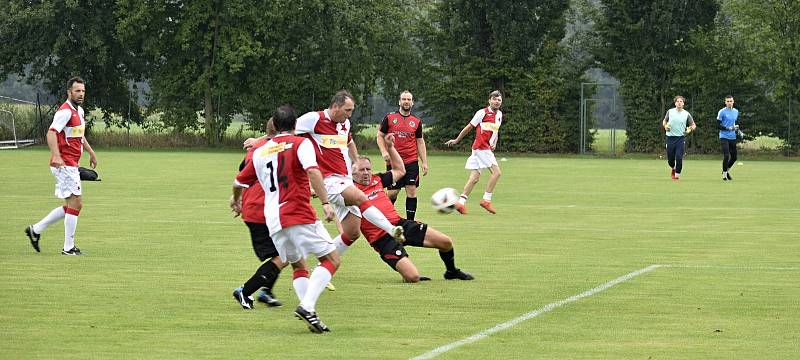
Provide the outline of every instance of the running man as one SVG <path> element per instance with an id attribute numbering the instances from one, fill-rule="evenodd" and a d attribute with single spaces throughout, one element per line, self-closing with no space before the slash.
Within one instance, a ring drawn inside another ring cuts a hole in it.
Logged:
<path id="1" fill-rule="evenodd" d="M 467 214 L 466 203 L 471 192 L 480 179 L 481 173 L 488 169 L 491 175 L 488 181 L 484 195 L 479 205 L 492 214 L 497 214 L 491 202 L 494 189 L 501 175 L 500 169 L 493 152 L 497 145 L 499 129 L 503 120 L 503 115 L 500 109 L 503 100 L 501 92 L 496 90 L 489 94 L 488 107 L 478 110 L 470 121 L 461 131 L 455 139 L 448 140 L 445 144 L 451 146 L 458 144 L 474 127 L 475 131 L 475 139 L 472 145 L 472 153 L 466 163 L 465 168 L 469 170 L 470 174 L 462 193 L 456 205 L 456 209 L 462 214 Z"/>
<path id="2" fill-rule="evenodd" d="M 668 110 L 662 122 L 662 125 L 666 132 L 666 143 L 668 164 L 671 169 L 671 178 L 675 181 L 679 181 L 683 165 L 683 158 L 685 150 L 685 136 L 693 131 L 696 127 L 695 123 L 690 113 L 684 109 L 685 98 L 679 95 L 674 98 L 675 107 Z"/>
<path id="3" fill-rule="evenodd" d="M 736 140 L 739 127 L 737 123 L 739 112 L 734 106 L 734 99 L 732 95 L 725 96 L 725 107 L 718 112 L 717 118 L 721 148 L 723 156 L 722 165 L 722 181 L 732 181 L 733 179 L 730 173 L 730 169 L 737 162 L 737 153 Z"/>

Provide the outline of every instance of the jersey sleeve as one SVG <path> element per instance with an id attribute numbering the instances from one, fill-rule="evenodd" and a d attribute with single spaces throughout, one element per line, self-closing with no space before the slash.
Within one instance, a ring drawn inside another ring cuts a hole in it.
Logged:
<path id="1" fill-rule="evenodd" d="M 381 182 L 383 188 L 387 188 L 393 185 L 394 183 L 393 175 L 391 171 L 386 171 L 388 172 L 380 173 L 379 175 Z"/>
<path id="2" fill-rule="evenodd" d="M 418 123 L 419 125 L 416 130 L 415 132 L 415 136 L 417 139 L 422 138 L 423 138 L 423 125 L 422 121 L 418 119 Z"/>
<path id="3" fill-rule="evenodd" d="M 388 114 L 386 115 L 385 115 L 381 122 L 379 127 L 379 131 L 384 134 L 388 134 L 389 128 L 389 114 Z"/>
<path id="4" fill-rule="evenodd" d="M 307 170 L 318 167 L 315 152 L 310 140 L 304 138 L 299 145 L 296 152 L 298 159 L 302 165 L 303 169 Z"/>
<path id="5" fill-rule="evenodd" d="M 295 134 L 312 133 L 314 129 L 319 118 L 318 113 L 314 112 L 308 112 L 297 119 L 295 130 Z"/>
<path id="6" fill-rule="evenodd" d="M 483 119 L 485 115 L 485 113 L 484 109 L 479 109 L 475 114 L 471 120 L 469 124 L 475 127 L 479 126 Z"/>
<path id="7" fill-rule="evenodd" d="M 64 128 L 72 116 L 72 112 L 68 109 L 61 109 L 56 112 L 54 116 L 53 121 L 50 128 L 57 132 L 61 132 Z"/>
<path id="8" fill-rule="evenodd" d="M 234 186 L 244 188 L 248 188 L 252 185 L 256 183 L 258 180 L 253 161 L 249 161 L 236 177 L 234 181 Z"/>

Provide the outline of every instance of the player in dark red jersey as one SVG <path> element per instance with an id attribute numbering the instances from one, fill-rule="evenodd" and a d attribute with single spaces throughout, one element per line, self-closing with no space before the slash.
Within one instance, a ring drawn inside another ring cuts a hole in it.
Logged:
<path id="1" fill-rule="evenodd" d="M 444 278 L 449 279 L 472 280 L 473 276 L 455 267 L 453 244 L 451 238 L 426 224 L 401 218 L 395 209 L 384 189 L 390 186 L 405 175 L 401 157 L 393 146 L 394 139 L 392 134 L 388 134 L 384 140 L 393 170 L 378 174 L 373 174 L 370 159 L 365 156 L 359 156 L 353 164 L 353 178 L 356 185 L 389 220 L 394 225 L 403 226 L 405 242 L 400 244 L 384 231 L 368 222 L 361 222 L 361 231 L 370 244 L 380 256 L 382 260 L 399 273 L 405 281 L 414 283 L 420 281 L 421 277 L 417 268 L 409 258 L 404 246 L 426 247 L 439 249 L 439 254 L 446 267 Z"/>
<path id="2" fill-rule="evenodd" d="M 321 199 L 326 220 L 331 221 L 335 215 L 333 208 L 328 201 L 321 172 L 318 167 L 313 143 L 308 139 L 292 135 L 297 119 L 294 110 L 288 106 L 282 106 L 272 114 L 272 118 L 277 134 L 262 146 L 254 150 L 252 159 L 236 177 L 233 189 L 234 201 L 230 204 L 235 213 L 241 213 L 241 201 L 242 189 L 257 184 L 263 188 L 265 194 L 263 210 L 270 235 L 281 259 L 292 264 L 294 271 L 293 285 L 300 301 L 294 315 L 306 322 L 312 332 L 319 333 L 330 330 L 317 316 L 315 305 L 321 293 L 339 266 L 340 259 L 332 240 L 320 221 L 316 218 L 316 212 L 311 205 L 309 183 Z M 309 277 L 305 260 L 308 255 L 314 255 L 320 262 Z M 245 308 L 252 307 L 252 300 L 236 290 L 233 295 Z"/>
<path id="3" fill-rule="evenodd" d="M 485 193 L 479 205 L 492 214 L 497 213 L 492 204 L 492 194 L 501 174 L 500 169 L 493 152 L 497 144 L 499 130 L 503 120 L 503 115 L 500 109 L 503 100 L 501 92 L 496 90 L 489 94 L 489 106 L 478 110 L 470 121 L 461 131 L 455 139 L 448 140 L 445 144 L 451 146 L 461 141 L 471 130 L 475 128 L 475 139 L 472 146 L 472 153 L 466 163 L 465 168 L 471 171 L 463 191 L 455 207 L 461 214 L 466 214 L 466 202 L 470 193 L 479 180 L 483 170 L 488 170 L 491 174 L 487 184 Z"/>
<path id="4" fill-rule="evenodd" d="M 377 143 L 383 158 L 387 165 L 387 170 L 391 170 L 390 158 L 384 140 L 385 134 L 394 134 L 395 149 L 400 154 L 405 171 L 405 175 L 394 184 L 387 188 L 387 192 L 393 204 L 396 200 L 400 189 L 404 188 L 406 192 L 406 219 L 414 220 L 417 207 L 417 190 L 420 179 L 419 175 L 421 170 L 423 176 L 427 175 L 428 167 L 425 141 L 423 135 L 423 123 L 416 117 L 410 113 L 413 106 L 413 95 L 407 90 L 400 94 L 399 104 L 400 108 L 397 112 L 386 114 L 381 123 L 377 135 Z"/>
<path id="5" fill-rule="evenodd" d="M 46 137 L 51 152 L 50 165 L 51 172 L 56 179 L 55 196 L 64 200 L 66 205 L 57 207 L 37 223 L 29 226 L 24 230 L 36 252 L 40 251 L 39 242 L 41 234 L 48 226 L 59 220 L 64 219 L 65 237 L 62 255 L 82 255 L 81 251 L 75 245 L 75 235 L 79 214 L 82 208 L 82 196 L 81 182 L 79 174 L 79 163 L 83 150 L 87 151 L 90 157 L 89 164 L 91 168 L 96 168 L 97 164 L 96 154 L 84 136 L 85 130 L 84 110 L 80 105 L 84 102 L 85 86 L 84 80 L 79 77 L 73 77 L 67 81 L 67 100 L 55 114 L 53 120 Z"/>

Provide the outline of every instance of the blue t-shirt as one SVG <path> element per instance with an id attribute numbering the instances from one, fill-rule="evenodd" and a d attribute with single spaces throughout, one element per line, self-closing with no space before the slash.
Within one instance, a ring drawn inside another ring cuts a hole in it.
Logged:
<path id="1" fill-rule="evenodd" d="M 718 112 L 717 119 L 723 127 L 729 128 L 730 127 L 734 127 L 738 118 L 739 112 L 736 108 L 730 108 L 725 107 Z M 736 130 L 724 130 L 720 129 L 719 134 L 719 139 L 723 139 L 736 140 Z"/>

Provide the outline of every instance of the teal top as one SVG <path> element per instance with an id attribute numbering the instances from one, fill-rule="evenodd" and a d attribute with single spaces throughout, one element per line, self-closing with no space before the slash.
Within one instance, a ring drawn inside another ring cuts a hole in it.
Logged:
<path id="1" fill-rule="evenodd" d="M 684 136 L 687 126 L 688 121 L 691 120 L 693 123 L 693 119 L 691 115 L 688 111 L 684 110 L 679 111 L 677 108 L 673 108 L 668 110 L 665 116 L 664 120 L 666 120 L 668 125 L 670 129 L 666 133 L 667 136 Z"/>

